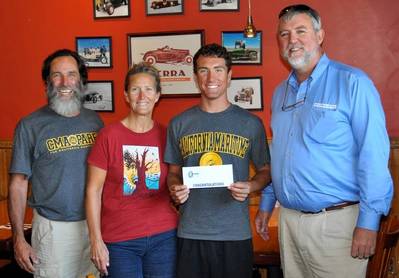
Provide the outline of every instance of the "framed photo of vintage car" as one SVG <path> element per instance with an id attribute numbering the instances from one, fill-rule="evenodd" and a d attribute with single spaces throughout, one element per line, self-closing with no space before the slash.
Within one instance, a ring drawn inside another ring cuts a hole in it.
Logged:
<path id="1" fill-rule="evenodd" d="M 239 11 L 239 8 L 240 0 L 199 0 L 200 7 L 200 11 Z"/>
<path id="2" fill-rule="evenodd" d="M 146 6 L 146 15 L 158 15 L 177 14 L 183 14 L 184 5 L 183 0 L 145 0 Z"/>
<path id="3" fill-rule="evenodd" d="M 120 18 L 123 17 L 130 17 L 130 1 L 132 0 L 93 0 L 93 7 L 94 19 Z"/>
<path id="4" fill-rule="evenodd" d="M 258 76 L 259 77 L 250 77 L 236 78 L 232 78 L 230 85 L 228 89 L 227 95 L 230 102 L 248 110 L 263 110 L 263 105 L 262 82 L 262 77 Z"/>
<path id="5" fill-rule="evenodd" d="M 222 45 L 227 48 L 228 51 L 231 55 L 233 64 L 251 65 L 256 64 L 262 64 L 262 31 L 257 31 L 256 37 L 252 38 L 245 38 L 243 32 L 229 31 L 222 31 Z"/>
<path id="6" fill-rule="evenodd" d="M 191 31 L 170 32 L 156 33 L 150 33 L 128 34 L 128 49 L 129 67 L 133 64 L 144 61 L 156 67 L 160 73 L 162 93 L 161 95 L 165 97 L 175 97 L 198 96 L 200 95 L 199 91 L 195 84 L 193 70 L 193 56 L 203 44 L 204 38 L 204 30 L 193 30 Z"/>
<path id="7" fill-rule="evenodd" d="M 87 86 L 84 97 L 84 101 L 83 106 L 86 108 L 100 112 L 113 112 L 114 110 L 113 82 L 114 81 L 108 80 L 103 80 L 101 81 L 88 81 Z"/>
<path id="8" fill-rule="evenodd" d="M 111 37 L 76 37 L 76 50 L 81 57 L 85 63 L 87 67 L 92 68 L 112 68 L 112 57 L 111 53 L 112 49 L 112 42 Z"/>

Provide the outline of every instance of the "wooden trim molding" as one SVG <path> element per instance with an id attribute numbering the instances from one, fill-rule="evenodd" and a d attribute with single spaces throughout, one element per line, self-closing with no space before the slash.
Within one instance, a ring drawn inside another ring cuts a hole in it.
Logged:
<path id="1" fill-rule="evenodd" d="M 3 148 L 10 149 L 12 148 L 12 141 L 6 140 L 7 141 L 3 140 L 0 140 L 0 149 L 5 149 Z"/>
<path id="2" fill-rule="evenodd" d="M 390 141 L 391 149 L 399 149 L 399 138 L 395 137 L 391 137 L 393 138 L 390 138 Z"/>

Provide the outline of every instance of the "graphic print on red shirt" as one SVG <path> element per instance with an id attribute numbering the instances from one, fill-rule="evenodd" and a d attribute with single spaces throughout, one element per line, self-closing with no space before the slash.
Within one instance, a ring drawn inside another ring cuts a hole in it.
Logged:
<path id="1" fill-rule="evenodd" d="M 123 195 L 133 195 L 137 188 L 143 188 L 145 187 L 150 190 L 159 190 L 160 173 L 161 175 L 159 153 L 158 147 L 124 145 L 123 148 L 124 177 L 123 181 Z"/>

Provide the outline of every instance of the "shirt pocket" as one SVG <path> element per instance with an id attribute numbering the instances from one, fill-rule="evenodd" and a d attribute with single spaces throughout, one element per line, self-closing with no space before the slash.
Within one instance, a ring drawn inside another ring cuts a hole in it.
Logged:
<path id="1" fill-rule="evenodd" d="M 309 115 L 309 117 L 305 127 L 305 135 L 312 140 L 318 143 L 325 143 L 334 132 L 337 131 L 338 125 L 337 112 L 335 111 L 324 110 L 316 109 L 312 109 Z"/>

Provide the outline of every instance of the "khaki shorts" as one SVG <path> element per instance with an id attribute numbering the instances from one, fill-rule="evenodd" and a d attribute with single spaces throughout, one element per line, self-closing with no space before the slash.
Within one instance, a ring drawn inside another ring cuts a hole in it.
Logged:
<path id="1" fill-rule="evenodd" d="M 353 205 L 341 209 L 322 212 L 315 214 L 308 214 L 281 207 L 280 213 L 279 234 L 280 251 L 283 271 L 285 278 L 356 278 L 365 277 L 368 260 L 355 258 L 351 257 L 352 238 L 359 211 L 358 205 Z"/>
<path id="2" fill-rule="evenodd" d="M 85 277 L 91 273 L 98 277 L 98 272 L 90 259 L 90 247 L 88 235 L 88 230 L 86 221 L 65 222 L 61 221 L 53 221 L 41 216 L 34 210 L 32 229 L 32 236 L 31 240 L 33 249 L 34 249 L 39 260 L 39 263 L 35 265 L 35 270 L 34 277 L 69 278 Z"/>

